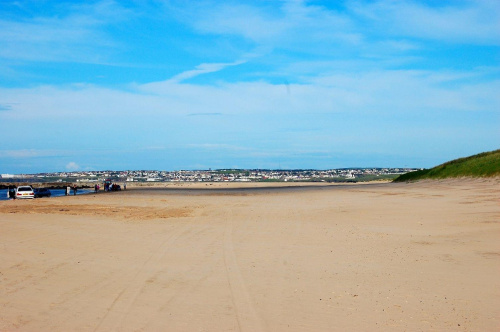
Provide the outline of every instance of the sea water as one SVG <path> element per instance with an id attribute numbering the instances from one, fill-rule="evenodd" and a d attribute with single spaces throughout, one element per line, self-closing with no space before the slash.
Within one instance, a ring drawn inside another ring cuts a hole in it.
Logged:
<path id="1" fill-rule="evenodd" d="M 52 197 L 65 196 L 65 189 L 49 189 L 51 193 Z M 0 189 L 0 200 L 7 200 L 9 199 L 7 195 L 8 191 L 8 189 Z M 92 189 L 78 189 L 77 191 L 77 195 L 80 195 L 92 193 L 95 191 Z M 73 191 L 71 188 L 70 195 L 73 195 Z M 47 197 L 42 197 L 45 198 L 49 198 Z"/>

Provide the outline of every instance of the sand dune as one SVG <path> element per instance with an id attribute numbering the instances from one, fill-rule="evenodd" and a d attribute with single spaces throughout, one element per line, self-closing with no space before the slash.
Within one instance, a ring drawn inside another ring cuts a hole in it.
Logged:
<path id="1" fill-rule="evenodd" d="M 0 202 L 0 331 L 389 331 L 496 331 L 500 329 L 500 180 L 473 180 L 422 181 L 418 183 L 316 186 L 248 189 L 252 184 L 175 185 L 162 188 L 137 188 L 115 193 Z"/>

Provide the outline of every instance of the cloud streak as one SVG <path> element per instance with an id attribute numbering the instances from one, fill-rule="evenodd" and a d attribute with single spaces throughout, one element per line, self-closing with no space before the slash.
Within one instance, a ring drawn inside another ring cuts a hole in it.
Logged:
<path id="1" fill-rule="evenodd" d="M 70 171 L 76 171 L 80 169 L 80 167 L 77 163 L 73 162 L 69 162 L 66 166 L 66 169 Z"/>
<path id="2" fill-rule="evenodd" d="M 195 77 L 200 75 L 217 72 L 223 70 L 228 67 L 237 66 L 246 62 L 246 61 L 242 60 L 238 60 L 230 63 L 205 63 L 198 65 L 195 69 L 186 71 L 176 75 L 167 81 L 167 83 L 178 83 Z"/>
<path id="3" fill-rule="evenodd" d="M 435 40 L 453 43 L 466 43 L 490 45 L 500 45 L 500 4 L 496 1 L 459 1 L 453 2 L 453 6 L 445 4 L 440 4 L 436 7 L 427 6 L 423 3 L 408 1 L 380 1 L 368 3 L 351 3 L 350 9 L 362 19 L 366 21 L 380 33 L 386 35 L 401 36 Z"/>
<path id="4" fill-rule="evenodd" d="M 78 4 L 59 4 L 54 7 L 62 7 L 64 14 L 46 16 L 36 13 L 28 19 L 8 19 L 7 15 L 0 19 L 0 42 L 4 45 L 0 50 L 0 57 L 17 61 L 21 60 L 25 61 L 88 62 L 100 63 L 106 60 L 112 49 L 117 47 L 119 43 L 115 42 L 104 32 L 103 27 L 121 21 L 130 15 L 129 11 L 110 1 L 102 1 L 93 6 Z M 29 10 L 22 5 L 21 10 Z"/>
<path id="5" fill-rule="evenodd" d="M 67 154 L 67 152 L 54 150 L 34 149 L 21 149 L 19 150 L 0 150 L 0 158 L 9 159 L 24 159 L 44 157 L 55 157 Z"/>
<path id="6" fill-rule="evenodd" d="M 4 111 L 8 111 L 12 109 L 12 106 L 7 104 L 2 105 L 1 103 L 0 106 L 0 112 Z"/>

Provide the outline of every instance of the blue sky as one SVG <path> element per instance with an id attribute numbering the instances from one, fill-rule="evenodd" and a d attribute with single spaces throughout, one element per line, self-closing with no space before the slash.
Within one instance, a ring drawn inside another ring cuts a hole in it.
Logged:
<path id="1" fill-rule="evenodd" d="M 500 2 L 496 0 L 472 1 L 396 1 L 392 0 L 342 1 L 55 1 L 0 1 L 0 129 L 3 139 L 0 145 L 0 173 L 26 173 L 79 170 L 263 168 L 430 167 L 449 160 L 500 148 Z"/>

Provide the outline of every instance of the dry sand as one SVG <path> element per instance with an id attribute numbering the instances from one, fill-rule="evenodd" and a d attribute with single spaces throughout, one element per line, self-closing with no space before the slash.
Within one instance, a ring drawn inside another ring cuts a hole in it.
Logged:
<path id="1" fill-rule="evenodd" d="M 20 201 L 0 201 L 0 331 L 395 331 L 496 331 L 500 329 L 500 180 L 459 180 L 394 184 L 380 184 L 248 190 L 194 190 L 198 188 L 233 188 L 228 184 L 195 186 L 179 185 L 164 188 L 135 188 L 124 192 Z"/>

